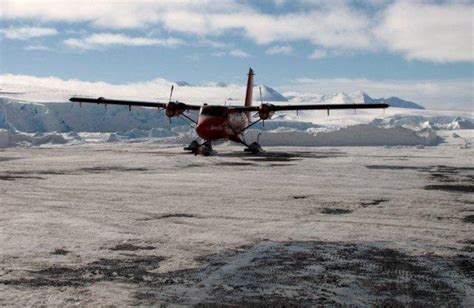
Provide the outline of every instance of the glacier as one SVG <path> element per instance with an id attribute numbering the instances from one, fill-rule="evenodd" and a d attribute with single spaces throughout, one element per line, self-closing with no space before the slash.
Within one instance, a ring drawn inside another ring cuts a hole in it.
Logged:
<path id="1" fill-rule="evenodd" d="M 275 104 L 348 104 L 363 103 L 367 104 L 385 102 L 392 105 L 384 114 L 379 110 L 358 110 L 332 111 L 329 117 L 325 111 L 292 111 L 279 113 L 270 121 L 259 123 L 246 133 L 247 142 L 251 142 L 261 137 L 263 145 L 328 146 L 369 145 L 437 145 L 443 141 L 435 132 L 450 130 L 474 129 L 473 112 L 458 112 L 426 110 L 420 105 L 397 98 L 374 99 L 362 91 L 319 96 L 290 92 L 282 94 L 268 86 L 260 85 L 254 88 L 254 101 Z M 179 118 L 168 119 L 160 109 L 133 107 L 130 112 L 127 106 L 108 106 L 70 103 L 66 100 L 78 92 L 74 89 L 55 89 L 43 84 L 39 85 L 2 84 L 0 95 L 0 128 L 2 132 L 0 147 L 20 145 L 58 144 L 84 142 L 114 142 L 130 140 L 143 141 L 151 140 L 173 143 L 187 143 L 197 137 L 187 120 Z M 203 101 L 213 104 L 223 104 L 218 97 L 227 97 L 224 102 L 240 103 L 243 92 L 242 87 L 231 84 L 210 84 L 203 86 L 196 86 L 180 81 L 179 98 L 189 98 L 192 104 L 194 95 L 203 95 Z M 125 91 L 118 86 L 109 86 L 111 93 L 119 95 Z M 155 84 L 163 88 L 170 85 L 163 80 L 156 80 Z M 88 91 L 80 90 L 91 96 L 98 92 L 92 85 Z"/>

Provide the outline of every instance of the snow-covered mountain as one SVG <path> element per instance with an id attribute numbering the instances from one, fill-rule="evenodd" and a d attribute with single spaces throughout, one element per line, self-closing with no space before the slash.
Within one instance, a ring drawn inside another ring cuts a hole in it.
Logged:
<path id="1" fill-rule="evenodd" d="M 372 98 L 366 93 L 362 91 L 358 91 L 353 93 L 339 93 L 328 95 L 307 95 L 303 94 L 301 95 L 293 92 L 289 92 L 286 96 L 290 101 L 298 101 L 302 103 L 340 104 L 373 104 L 384 103 L 388 104 L 392 107 L 402 108 L 419 109 L 425 109 L 424 107 L 416 103 L 404 100 L 397 97 L 381 98 Z"/>
<path id="2" fill-rule="evenodd" d="M 425 109 L 424 107 L 416 103 L 409 101 L 404 100 L 397 97 L 381 98 L 376 99 L 372 98 L 366 94 L 367 93 L 362 92 L 363 98 L 364 103 L 368 104 L 383 103 L 389 104 L 390 106 L 395 107 L 401 108 L 420 109 Z"/>
<path id="3" fill-rule="evenodd" d="M 260 93 L 256 91 L 261 91 L 261 99 L 265 102 L 269 101 L 278 102 L 287 102 L 289 98 L 287 98 L 273 88 L 264 85 L 261 85 L 254 87 L 254 100 L 260 100 Z"/>
<path id="4" fill-rule="evenodd" d="M 190 127 L 181 119 L 172 119 L 171 124 L 161 110 L 134 107 L 130 113 L 126 106 L 110 106 L 106 109 L 102 106 L 85 104 L 81 107 L 66 101 L 75 93 L 95 97 L 101 96 L 107 93 L 110 98 L 121 98 L 155 100 L 151 95 L 153 87 L 158 87 L 157 92 L 169 91 L 170 84 L 163 80 L 156 80 L 151 83 L 138 86 L 100 85 L 96 83 L 70 82 L 64 85 L 62 80 L 55 88 L 46 83 L 37 85 L 31 84 L 1 84 L 0 99 L 0 128 L 31 133 L 56 131 L 57 132 L 108 132 L 129 131 L 134 129 L 147 130 L 162 128 L 170 131 L 177 126 Z M 300 129 L 316 128 L 322 126 L 334 128 L 360 124 L 380 125 L 385 127 L 404 126 L 417 129 L 429 128 L 434 129 L 470 129 L 474 126 L 471 113 L 445 113 L 422 112 L 422 107 L 414 103 L 393 97 L 386 99 L 382 98 L 376 99 L 361 91 L 350 93 L 338 93 L 330 95 L 308 95 L 297 93 L 287 93 L 283 95 L 271 87 L 261 85 L 254 88 L 254 104 L 260 104 L 260 94 L 258 88 L 262 89 L 262 101 L 275 104 L 368 104 L 384 102 L 389 103 L 392 108 L 387 109 L 385 115 L 379 110 L 361 110 L 356 113 L 352 110 L 331 112 L 331 116 L 327 117 L 326 112 L 310 111 L 278 113 L 273 121 L 266 123 L 265 129 L 275 129 L 281 127 Z M 198 86 L 179 81 L 180 86 L 175 91 L 175 98 L 186 102 L 199 104 L 204 102 L 213 104 L 223 104 L 226 99 L 230 100 L 228 95 L 235 95 L 232 104 L 243 104 L 246 87 L 234 84 L 218 85 L 212 84 Z M 190 99 L 202 96 L 202 100 Z M 52 86 L 59 81 L 51 80 Z"/>

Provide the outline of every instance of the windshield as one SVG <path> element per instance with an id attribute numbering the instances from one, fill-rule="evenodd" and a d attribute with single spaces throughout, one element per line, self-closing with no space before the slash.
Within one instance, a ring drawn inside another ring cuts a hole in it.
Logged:
<path id="1" fill-rule="evenodd" d="M 205 115 L 214 116 L 224 117 L 228 115 L 227 114 L 228 108 L 224 106 L 203 106 L 201 110 L 201 115 Z"/>

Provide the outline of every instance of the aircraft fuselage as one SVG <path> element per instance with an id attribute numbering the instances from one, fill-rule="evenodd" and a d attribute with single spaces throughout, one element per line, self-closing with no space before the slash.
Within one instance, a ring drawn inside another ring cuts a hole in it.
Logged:
<path id="1" fill-rule="evenodd" d="M 248 126 L 249 120 L 244 112 L 229 112 L 229 107 L 223 106 L 217 106 L 203 105 L 199 113 L 196 128 L 197 135 L 205 140 L 212 141 L 212 140 L 225 139 L 235 140 L 240 139 L 239 136 L 244 129 Z"/>

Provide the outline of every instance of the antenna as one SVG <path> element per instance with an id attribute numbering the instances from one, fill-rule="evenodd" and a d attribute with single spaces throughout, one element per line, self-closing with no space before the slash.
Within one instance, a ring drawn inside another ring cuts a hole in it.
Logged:
<path id="1" fill-rule="evenodd" d="M 171 102 L 173 92 L 174 88 L 174 85 L 172 85 L 171 88 L 169 102 Z"/>

